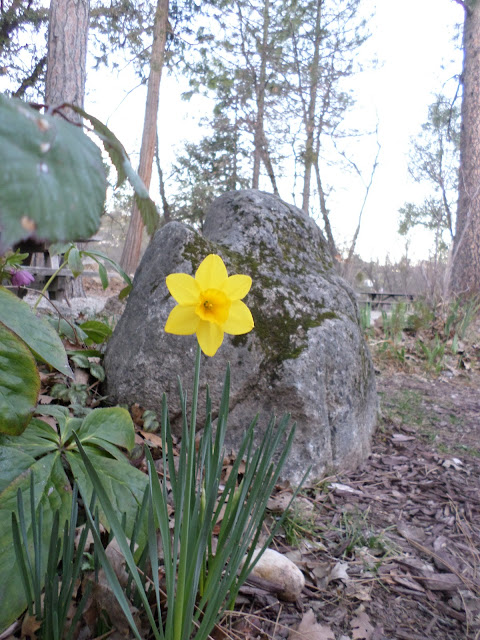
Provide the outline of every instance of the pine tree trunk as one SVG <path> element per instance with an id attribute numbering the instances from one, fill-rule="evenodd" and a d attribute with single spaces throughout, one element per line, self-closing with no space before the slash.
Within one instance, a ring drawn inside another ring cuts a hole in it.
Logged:
<path id="1" fill-rule="evenodd" d="M 56 107 L 67 101 L 83 108 L 84 102 L 86 75 L 86 62 L 89 20 L 89 0 L 52 0 L 49 13 L 48 48 L 45 95 L 46 104 L 51 107 Z M 68 117 L 80 123 L 80 117 L 72 111 Z"/>
<path id="2" fill-rule="evenodd" d="M 82 107 L 84 103 L 86 76 L 86 65 L 89 19 L 89 0 L 51 0 L 49 15 L 48 46 L 45 92 L 45 101 L 48 106 L 55 108 L 66 102 Z M 85 297 L 81 276 L 73 280 L 67 287 L 66 293 L 67 297 Z M 63 111 L 73 123 L 81 124 L 81 117 L 72 111 Z"/>
<path id="3" fill-rule="evenodd" d="M 308 214 L 311 186 L 312 168 L 315 162 L 314 143 L 315 121 L 315 113 L 317 97 L 319 78 L 320 46 L 322 37 L 321 30 L 321 10 L 323 0 L 317 0 L 316 15 L 314 33 L 314 48 L 310 74 L 309 103 L 305 121 L 306 137 L 304 165 L 304 180 L 302 204 L 302 209 Z"/>
<path id="4" fill-rule="evenodd" d="M 168 14 L 169 0 L 158 0 L 155 16 L 154 29 L 154 37 L 150 62 L 150 72 L 148 82 L 144 124 L 138 172 L 146 187 L 149 188 L 151 179 L 153 161 L 156 143 L 160 84 L 164 59 L 168 22 Z M 142 234 L 144 226 L 139 209 L 135 203 L 133 210 L 121 258 L 121 264 L 124 270 L 130 274 L 134 273 L 138 265 L 141 250 Z"/>
<path id="5" fill-rule="evenodd" d="M 455 238 L 453 245 L 449 290 L 451 295 L 464 297 L 480 293 L 480 3 L 476 0 L 470 0 L 465 3 L 464 42 L 464 57 L 462 78 L 463 92 L 461 118 L 459 189 Z"/>
<path id="6" fill-rule="evenodd" d="M 265 138 L 264 131 L 265 98 L 266 80 L 266 71 L 268 50 L 269 18 L 269 0 L 265 0 L 263 15 L 263 29 L 260 72 L 256 88 L 256 94 L 257 112 L 254 137 L 254 162 L 253 171 L 252 188 L 259 189 L 260 167 L 263 154 L 263 147 Z"/>

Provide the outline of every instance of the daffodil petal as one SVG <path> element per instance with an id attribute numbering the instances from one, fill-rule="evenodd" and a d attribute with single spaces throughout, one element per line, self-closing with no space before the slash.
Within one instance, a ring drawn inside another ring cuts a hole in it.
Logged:
<path id="1" fill-rule="evenodd" d="M 231 305 L 228 319 L 222 326 L 223 331 L 229 334 L 235 335 L 239 335 L 247 333 L 253 329 L 254 323 L 251 313 L 247 306 L 241 300 L 234 300 Z"/>
<path id="2" fill-rule="evenodd" d="M 216 352 L 223 342 L 224 332 L 217 324 L 206 321 L 200 320 L 196 333 L 199 344 L 202 350 L 206 355 L 211 357 L 215 355 Z"/>
<path id="3" fill-rule="evenodd" d="M 211 289 L 221 289 L 228 276 L 227 270 L 220 256 L 213 254 L 209 254 L 202 262 L 198 268 L 195 275 L 195 279 L 202 290 Z"/>
<path id="4" fill-rule="evenodd" d="M 177 335 L 190 335 L 196 332 L 199 324 L 200 320 L 195 311 L 195 306 L 184 306 L 176 305 L 170 313 L 165 326 L 165 332 Z"/>
<path id="5" fill-rule="evenodd" d="M 198 282 L 190 275 L 182 273 L 174 273 L 167 276 L 166 283 L 169 290 L 174 299 L 181 305 L 194 305 L 198 302 L 200 294 L 200 288 Z"/>
<path id="6" fill-rule="evenodd" d="M 230 276 L 224 284 L 222 290 L 231 301 L 240 300 L 248 294 L 252 284 L 252 280 L 250 276 L 238 274 Z"/>

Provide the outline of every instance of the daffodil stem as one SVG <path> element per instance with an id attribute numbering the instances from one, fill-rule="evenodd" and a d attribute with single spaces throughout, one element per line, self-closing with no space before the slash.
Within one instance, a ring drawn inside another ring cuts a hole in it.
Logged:
<path id="1" fill-rule="evenodd" d="M 192 402 L 191 425 L 191 429 L 190 438 L 194 445 L 195 442 L 195 434 L 197 415 L 198 397 L 199 385 L 200 369 L 201 353 L 201 349 L 199 344 L 197 344 L 196 358 L 195 363 L 194 386 L 193 391 Z"/>
<path id="2" fill-rule="evenodd" d="M 180 541 L 181 551 L 179 561 L 173 630 L 174 640 L 183 640 L 185 624 L 192 624 L 185 616 L 185 611 L 188 599 L 187 573 L 189 556 L 188 552 L 191 542 L 188 538 L 190 531 L 191 506 L 195 491 L 195 440 L 200 372 L 201 350 L 197 344 L 192 401 L 191 421 L 188 436 L 187 463 L 187 471 L 185 481 L 185 499 L 183 508 Z"/>

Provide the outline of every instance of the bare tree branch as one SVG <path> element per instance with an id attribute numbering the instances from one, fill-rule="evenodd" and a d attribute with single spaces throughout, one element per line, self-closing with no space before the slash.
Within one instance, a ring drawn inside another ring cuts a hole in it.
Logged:
<path id="1" fill-rule="evenodd" d="M 363 201 L 359 212 L 358 223 L 351 244 L 346 262 L 350 263 L 353 256 L 354 252 L 360 229 L 363 213 L 373 181 L 378 165 L 378 161 L 381 149 L 381 146 L 378 140 L 378 122 L 376 127 L 377 141 L 377 152 L 372 167 L 368 184 L 366 184 L 365 192 Z M 359 176 L 362 177 L 361 173 L 356 164 L 352 160 L 350 162 L 354 167 Z"/>
<path id="2" fill-rule="evenodd" d="M 24 96 L 27 89 L 34 86 L 43 72 L 46 64 L 47 58 L 46 56 L 43 56 L 37 63 L 28 77 L 23 79 L 19 87 L 12 95 L 12 97 L 17 98 L 21 98 Z"/>

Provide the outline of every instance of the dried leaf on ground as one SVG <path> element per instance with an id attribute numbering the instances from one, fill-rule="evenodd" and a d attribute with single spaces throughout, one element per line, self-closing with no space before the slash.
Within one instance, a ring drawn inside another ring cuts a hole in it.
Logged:
<path id="1" fill-rule="evenodd" d="M 106 612 L 112 624 L 116 630 L 126 638 L 130 637 L 130 627 L 125 615 L 102 569 L 99 573 L 98 578 L 96 582 L 93 573 L 85 576 L 84 581 L 85 586 L 89 581 L 92 585 L 92 589 L 83 614 L 83 619 L 92 631 L 95 628 L 96 622 L 102 611 Z M 140 612 L 134 606 L 130 605 L 130 611 L 137 627 L 140 628 Z"/>
<path id="2" fill-rule="evenodd" d="M 126 562 L 125 557 L 122 552 L 116 539 L 114 537 L 106 548 L 105 553 L 122 587 L 126 587 L 129 575 L 126 569 Z"/>
<path id="3" fill-rule="evenodd" d="M 315 615 L 312 609 L 309 609 L 303 616 L 297 630 L 290 630 L 289 637 L 288 635 L 289 640 L 335 640 L 335 635 L 329 626 L 316 623 Z"/>
<path id="4" fill-rule="evenodd" d="M 42 623 L 37 618 L 26 613 L 23 620 L 21 632 L 22 638 L 28 638 L 31 640 L 36 640 L 37 636 L 36 633 L 40 628 Z"/>
<path id="5" fill-rule="evenodd" d="M 141 430 L 140 433 L 144 440 L 145 440 L 152 445 L 161 449 L 163 448 L 163 442 L 162 438 L 154 433 L 149 432 Z"/>
<path id="6" fill-rule="evenodd" d="M 351 620 L 352 634 L 353 640 L 369 640 L 372 636 L 374 629 L 370 622 L 370 619 L 367 613 L 364 611 Z"/>
<path id="7" fill-rule="evenodd" d="M 330 574 L 330 580 L 342 580 L 346 585 L 350 581 L 350 577 L 348 576 L 347 572 L 349 565 L 346 563 L 337 562 L 333 568 Z"/>

